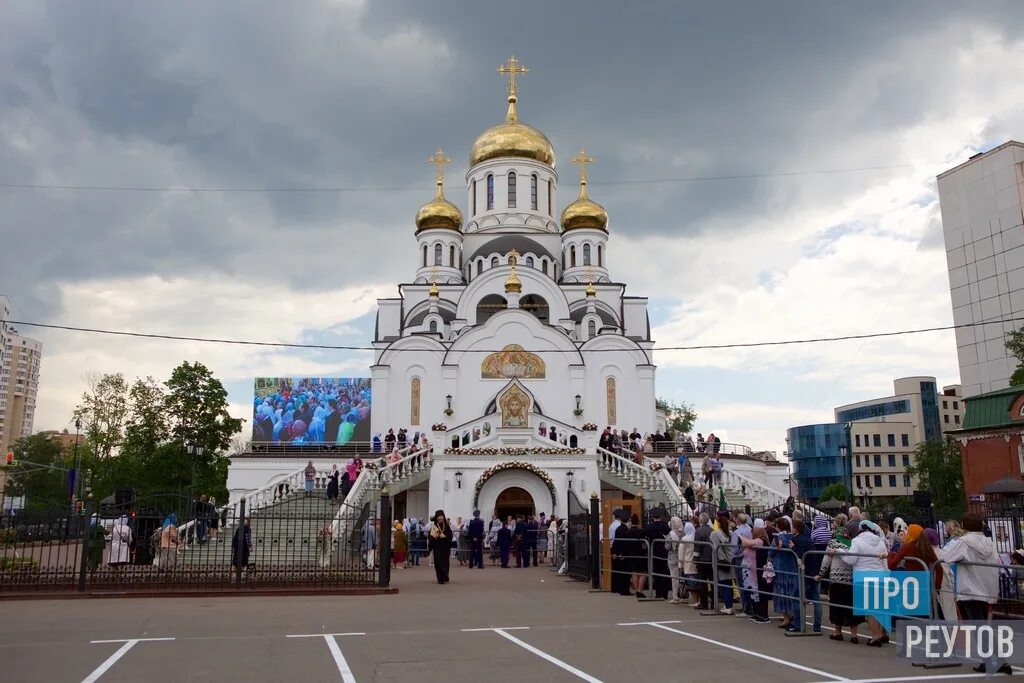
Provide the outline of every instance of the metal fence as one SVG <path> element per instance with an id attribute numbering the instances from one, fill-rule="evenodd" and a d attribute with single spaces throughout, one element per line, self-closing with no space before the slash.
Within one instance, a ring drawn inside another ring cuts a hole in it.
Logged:
<path id="1" fill-rule="evenodd" d="M 580 502 L 575 492 L 569 490 L 568 495 L 566 540 L 567 548 L 567 574 L 578 581 L 586 581 L 591 578 L 592 558 L 590 543 L 590 510 Z"/>
<path id="2" fill-rule="evenodd" d="M 380 573 L 381 542 L 390 521 L 390 506 L 379 506 L 388 518 L 377 520 L 379 495 L 370 495 L 358 507 L 330 502 L 321 492 L 295 492 L 262 507 L 250 507 L 245 499 L 218 510 L 195 505 L 187 497 L 173 494 L 132 499 L 113 505 L 96 505 L 91 497 L 79 511 L 64 503 L 44 505 L 38 503 L 31 509 L 14 511 L 0 519 L 0 594 L 76 591 L 98 593 L 168 593 L 252 590 L 326 590 L 387 584 L 387 577 Z M 368 533 L 368 523 L 379 533 Z"/>

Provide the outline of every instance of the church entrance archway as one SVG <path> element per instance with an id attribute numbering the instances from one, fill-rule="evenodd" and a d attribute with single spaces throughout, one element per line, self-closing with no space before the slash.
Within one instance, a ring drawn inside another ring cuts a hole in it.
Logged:
<path id="1" fill-rule="evenodd" d="M 512 486 L 505 489 L 498 496 L 495 505 L 495 511 L 499 519 L 504 521 L 510 516 L 531 515 L 536 513 L 535 503 L 531 494 L 521 487 Z"/>

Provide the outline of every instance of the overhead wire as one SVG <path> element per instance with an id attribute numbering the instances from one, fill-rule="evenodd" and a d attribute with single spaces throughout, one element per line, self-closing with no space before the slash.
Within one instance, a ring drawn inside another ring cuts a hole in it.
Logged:
<path id="1" fill-rule="evenodd" d="M 9 325 L 124 337 L 231 345 L 339 351 L 369 351 L 386 350 L 370 346 L 276 342 L 246 339 L 237 339 L 137 332 L 35 322 L 31 321 L 7 321 Z M 1024 316 L 977 322 L 892 331 L 842 335 L 837 336 L 715 344 L 653 347 L 649 350 L 655 352 L 713 350 L 766 347 L 823 343 L 910 335 L 952 330 L 992 324 L 1014 323 L 1024 321 Z M 434 352 L 447 353 L 452 349 L 408 349 L 387 349 L 393 352 Z M 538 349 L 534 353 L 580 353 L 582 349 Z M 456 349 L 461 353 L 497 353 L 505 349 Z M 587 353 L 600 352 L 624 352 L 630 349 L 588 349 Z"/>

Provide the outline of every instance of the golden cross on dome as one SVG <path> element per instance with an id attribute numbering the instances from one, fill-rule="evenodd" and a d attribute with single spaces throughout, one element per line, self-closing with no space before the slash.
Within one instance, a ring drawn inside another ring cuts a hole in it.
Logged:
<path id="1" fill-rule="evenodd" d="M 586 164 L 593 163 L 594 159 L 586 155 L 585 149 L 581 147 L 577 156 L 573 157 L 570 161 L 575 164 L 579 164 L 580 168 L 580 181 L 581 185 L 586 185 L 587 181 L 586 168 Z"/>
<path id="2" fill-rule="evenodd" d="M 519 253 L 514 249 L 513 249 L 507 253 L 507 257 L 509 265 L 514 269 L 517 264 Z"/>
<path id="3" fill-rule="evenodd" d="M 515 96 L 517 92 L 516 74 L 523 74 L 528 73 L 529 69 L 523 66 L 519 60 L 512 54 L 505 64 L 498 67 L 498 72 L 502 74 L 508 74 L 509 81 L 508 88 L 508 96 Z"/>
<path id="4" fill-rule="evenodd" d="M 428 163 L 436 165 L 437 180 L 439 183 L 443 181 L 444 177 L 444 168 L 447 164 L 451 163 L 451 159 L 444 153 L 443 149 L 439 147 L 434 155 L 429 158 Z"/>

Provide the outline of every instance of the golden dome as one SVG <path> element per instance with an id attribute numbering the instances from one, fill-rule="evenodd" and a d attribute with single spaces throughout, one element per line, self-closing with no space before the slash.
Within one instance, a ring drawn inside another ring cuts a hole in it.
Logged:
<path id="1" fill-rule="evenodd" d="M 579 155 L 573 158 L 573 162 L 580 164 L 580 193 L 577 199 L 568 205 L 562 212 L 561 219 L 563 230 L 581 229 L 585 228 L 607 230 L 608 216 L 607 211 L 599 204 L 590 199 L 587 192 L 587 181 L 585 163 L 590 163 L 594 160 L 586 156 L 585 150 L 581 149 Z"/>
<path id="2" fill-rule="evenodd" d="M 513 268 L 505 283 L 505 289 L 506 293 L 522 293 L 522 284 L 515 273 L 515 269 Z"/>
<path id="3" fill-rule="evenodd" d="M 437 173 L 435 198 L 421 207 L 417 213 L 416 218 L 417 231 L 436 228 L 450 229 L 457 231 L 461 229 L 463 218 L 460 209 L 445 198 L 443 192 L 443 166 L 451 161 L 439 148 L 436 154 L 427 161 L 438 166 Z"/>
<path id="4" fill-rule="evenodd" d="M 509 116 L 508 120 L 487 130 L 478 137 L 472 147 L 469 163 L 471 167 L 489 159 L 513 157 L 530 159 L 554 167 L 555 159 L 552 144 L 542 132 L 517 120 L 515 110 L 515 97 L 509 97 Z"/>

